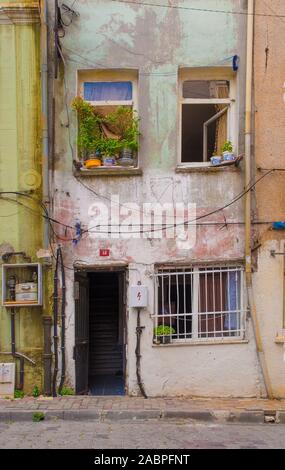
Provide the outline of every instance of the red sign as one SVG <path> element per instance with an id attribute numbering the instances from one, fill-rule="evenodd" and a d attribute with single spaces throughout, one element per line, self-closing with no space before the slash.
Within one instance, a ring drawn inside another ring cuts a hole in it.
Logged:
<path id="1" fill-rule="evenodd" d="M 100 249 L 100 257 L 106 257 L 110 256 L 110 250 L 108 249 Z"/>

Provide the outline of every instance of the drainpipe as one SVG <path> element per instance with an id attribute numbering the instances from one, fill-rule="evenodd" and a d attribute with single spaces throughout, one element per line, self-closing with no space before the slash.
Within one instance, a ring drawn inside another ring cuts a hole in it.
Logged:
<path id="1" fill-rule="evenodd" d="M 48 37 L 47 32 L 47 0 L 40 0 L 41 22 L 40 43 L 41 51 L 41 112 L 42 134 L 42 196 L 44 204 L 50 209 L 49 172 L 49 148 L 48 117 L 48 69 L 47 46 L 47 41 Z M 49 320 L 49 316 L 48 311 L 43 317 L 43 325 L 44 347 L 43 361 L 44 377 L 44 395 L 51 395 L 52 391 L 51 376 L 52 357 L 51 352 L 51 316 Z M 45 217 L 43 224 L 43 242 L 45 250 L 49 248 L 49 221 Z M 48 293 L 50 276 L 48 271 L 46 274 L 46 281 L 45 283 L 47 292 L 45 296 L 45 304 L 49 305 L 49 297 Z"/>
<path id="2" fill-rule="evenodd" d="M 41 93 L 42 133 L 42 170 L 43 202 L 49 207 L 50 200 L 49 199 L 49 156 L 48 133 L 48 78 L 47 43 L 47 4 L 46 0 L 41 0 Z M 49 223 L 47 219 L 44 219 L 44 248 L 48 248 L 49 244 Z"/>
<path id="3" fill-rule="evenodd" d="M 248 191 L 245 196 L 245 260 L 246 282 L 249 306 L 253 325 L 256 343 L 257 351 L 268 399 L 273 397 L 271 383 L 265 358 L 257 313 L 252 286 L 252 266 L 251 243 L 251 191 Z M 253 56 L 254 34 L 254 24 L 255 0 L 248 0 L 247 29 L 247 52 L 246 75 L 246 92 L 245 115 L 245 188 L 247 189 L 251 183 L 251 153 L 252 131 L 252 95 L 253 73 Z"/>

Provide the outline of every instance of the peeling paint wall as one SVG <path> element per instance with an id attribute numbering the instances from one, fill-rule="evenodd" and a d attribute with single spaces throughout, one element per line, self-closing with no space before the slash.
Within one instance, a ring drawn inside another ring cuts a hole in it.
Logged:
<path id="1" fill-rule="evenodd" d="M 78 219 L 85 229 L 91 220 L 88 211 L 93 202 L 102 201 L 107 204 L 111 195 L 119 195 L 121 203 L 131 202 L 192 203 L 197 204 L 197 216 L 225 205 L 241 192 L 243 187 L 243 169 L 225 169 L 214 172 L 194 171 L 182 174 L 177 172 L 179 115 L 178 100 L 178 71 L 180 67 L 201 67 L 231 65 L 230 58 L 237 53 L 241 59 L 237 80 L 240 153 L 243 147 L 246 15 L 233 15 L 118 3 L 107 0 L 87 1 L 77 1 L 76 9 L 80 14 L 67 29 L 61 44 L 65 62 L 55 83 L 56 118 L 53 187 L 54 217 L 69 225 L 74 225 Z M 151 277 L 155 263 L 206 261 L 242 259 L 244 255 L 244 227 L 239 225 L 197 227 L 196 245 L 189 251 L 178 249 L 175 240 L 119 239 L 95 240 L 86 233 L 77 245 L 62 240 L 67 276 L 67 373 L 70 384 L 74 385 L 74 361 L 72 357 L 74 334 L 73 266 L 77 264 L 86 266 L 125 263 L 129 270 L 129 285 L 139 280 L 148 285 L 150 296 L 149 308 L 142 314 L 142 324 L 146 326 L 142 338 L 142 375 L 146 390 L 150 395 L 259 396 L 264 392 L 257 358 L 251 325 L 248 321 L 247 340 L 241 344 L 157 347 L 152 346 L 153 281 Z M 76 153 L 76 117 L 69 106 L 77 91 L 77 77 L 79 69 L 137 69 L 139 74 L 138 97 L 142 136 L 139 160 L 143 174 L 139 176 L 113 177 L 88 176 L 80 178 L 92 191 L 85 188 L 73 175 L 72 161 Z M 135 367 L 136 314 L 129 308 L 127 315 L 128 339 L 127 362 L 127 385 L 129 394 L 137 394 Z M 183 6 L 188 7 L 246 12 L 246 1 L 184 0 Z M 233 222 L 243 222 L 243 202 L 239 201 L 221 213 L 212 216 L 208 221 L 219 222 L 226 220 Z M 110 257 L 106 260 L 99 257 L 99 248 L 110 248 Z M 49 4 L 49 21 L 52 28 L 54 12 Z M 58 226 L 58 232 L 62 238 L 71 236 Z"/>
<path id="2" fill-rule="evenodd" d="M 40 24 L 26 24 L 25 20 L 21 25 L 14 16 L 2 14 L 1 9 L 12 2 L 0 2 L 0 162 L 0 191 L 22 191 L 32 195 L 37 198 L 41 198 L 41 128 L 40 61 Z M 36 262 L 36 250 L 42 247 L 42 224 L 41 211 L 38 204 L 25 198 L 18 199 L 22 205 L 16 204 L 14 195 L 6 195 L 6 200 L 0 199 L 1 228 L 0 233 L 0 254 L 2 263 L 2 255 L 8 251 L 23 251 Z M 31 392 L 34 385 L 38 385 L 41 390 L 42 364 L 42 328 L 41 309 L 36 307 L 32 309 L 22 308 L 16 312 L 16 350 L 25 354 L 36 361 L 36 368 L 25 362 L 25 379 L 24 388 L 25 392 Z M 10 314 L 8 309 L 0 308 L 0 351 L 11 351 Z M 32 2 L 27 1 L 20 4 L 13 2 L 13 6 L 16 10 L 18 19 L 25 17 L 25 3 L 28 7 Z M 0 361 L 7 362 L 11 361 L 13 357 L 0 354 Z M 14 258 L 13 262 L 24 260 Z"/>
<path id="3" fill-rule="evenodd" d="M 256 179 L 267 172 L 259 169 L 285 168 L 284 143 L 285 111 L 284 96 L 285 91 L 284 56 L 279 50 L 285 35 L 282 20 L 276 17 L 261 17 L 256 17 L 255 26 L 255 84 L 255 147 Z M 278 397 L 285 397 L 285 373 L 284 350 L 285 324 L 283 324 L 284 294 L 284 256 L 271 257 L 271 250 L 284 253 L 285 231 L 276 231 L 271 229 L 271 224 L 261 226 L 255 234 L 255 244 L 259 247 L 256 253 L 256 271 L 254 275 L 254 285 L 256 296 L 256 305 L 259 318 L 264 349 L 274 395 Z M 268 221 L 285 221 L 285 215 L 285 173 L 276 171 L 267 176 L 256 187 L 255 194 L 256 216 L 259 220 Z M 269 15 L 285 15 L 284 1 L 272 0 L 267 6 L 261 1 L 256 2 L 257 13 Z"/>

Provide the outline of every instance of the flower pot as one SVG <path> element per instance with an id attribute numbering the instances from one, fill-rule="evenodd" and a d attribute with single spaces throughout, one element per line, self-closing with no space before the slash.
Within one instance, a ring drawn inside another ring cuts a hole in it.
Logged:
<path id="1" fill-rule="evenodd" d="M 116 161 L 114 157 L 107 156 L 103 158 L 103 166 L 114 166 L 116 163 Z"/>
<path id="2" fill-rule="evenodd" d="M 84 166 L 88 169 L 96 168 L 97 167 L 101 166 L 101 160 L 97 158 L 91 158 L 93 159 L 89 159 L 84 162 Z"/>
<path id="3" fill-rule="evenodd" d="M 133 150 L 126 148 L 120 152 L 120 156 L 118 160 L 119 165 L 126 166 L 134 166 Z"/>
<path id="4" fill-rule="evenodd" d="M 231 161 L 235 160 L 235 154 L 231 152 L 223 152 L 223 160 L 226 161 Z"/>
<path id="5" fill-rule="evenodd" d="M 222 157 L 220 156 L 212 156 L 210 160 L 211 160 L 212 165 L 217 165 L 221 164 L 222 160 Z"/>
<path id="6" fill-rule="evenodd" d="M 168 335 L 162 335 L 164 336 L 159 336 L 158 338 L 161 344 L 170 344 L 171 340 L 171 337 Z"/>

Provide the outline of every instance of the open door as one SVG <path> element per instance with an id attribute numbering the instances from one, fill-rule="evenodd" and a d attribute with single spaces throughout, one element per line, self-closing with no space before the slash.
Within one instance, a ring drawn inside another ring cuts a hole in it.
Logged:
<path id="1" fill-rule="evenodd" d="M 74 354 L 75 364 L 76 386 L 76 394 L 88 394 L 88 377 L 89 355 L 89 281 L 87 273 L 75 273 L 74 297 L 75 301 L 75 339 Z"/>

